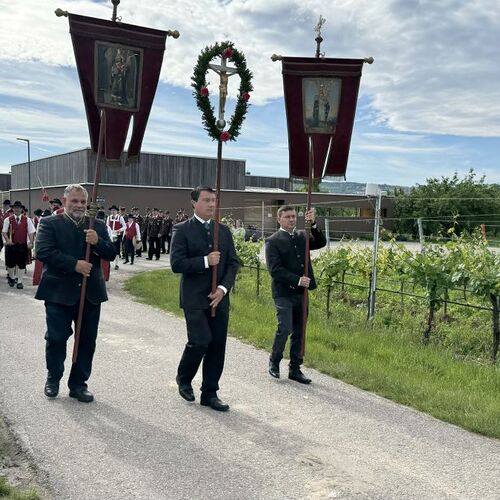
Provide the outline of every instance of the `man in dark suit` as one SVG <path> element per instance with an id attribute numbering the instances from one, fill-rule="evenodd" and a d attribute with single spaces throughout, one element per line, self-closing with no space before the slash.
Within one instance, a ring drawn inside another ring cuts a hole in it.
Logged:
<path id="1" fill-rule="evenodd" d="M 63 200 L 65 213 L 42 218 L 38 228 L 36 243 L 37 258 L 43 262 L 44 271 L 35 298 L 45 302 L 47 330 L 45 338 L 46 342 L 46 362 L 48 374 L 44 392 L 47 397 L 52 398 L 58 396 L 60 380 L 63 374 L 67 340 L 72 333 L 72 323 L 77 321 L 83 276 L 88 278 L 77 360 L 72 366 L 68 382 L 70 396 L 82 402 L 91 402 L 94 396 L 87 389 L 87 381 L 90 376 L 95 349 L 101 303 L 107 300 L 106 288 L 100 265 L 101 258 L 112 262 L 116 255 L 115 246 L 110 240 L 106 226 L 100 219 L 95 220 L 94 229 L 88 229 L 88 219 L 85 215 L 88 193 L 81 185 L 73 184 L 65 188 Z M 90 262 L 85 261 L 86 243 L 90 243 L 92 247 Z"/>
<path id="2" fill-rule="evenodd" d="M 189 402 L 195 400 L 191 382 L 203 360 L 203 378 L 200 403 L 219 411 L 227 411 L 230 407 L 217 397 L 218 383 L 223 371 L 229 314 L 229 292 L 234 283 L 239 264 L 235 250 L 231 232 L 227 226 L 219 224 L 219 251 L 213 251 L 213 234 L 214 224 L 211 219 L 214 215 L 216 196 L 214 190 L 209 187 L 198 187 L 191 192 L 191 201 L 194 211 L 194 217 L 174 226 L 170 262 L 173 273 L 182 273 L 180 288 L 180 306 L 184 311 L 186 321 L 188 338 L 179 366 L 176 380 L 178 384 L 180 395 Z M 217 290 L 212 294 L 212 267 L 217 265 Z M 211 316 L 211 307 L 215 307 L 215 317 Z"/>
<path id="3" fill-rule="evenodd" d="M 266 262 L 272 278 L 272 295 L 277 309 L 278 325 L 269 362 L 269 373 L 276 378 L 280 378 L 279 364 L 282 358 L 287 339 L 291 334 L 290 352 L 289 379 L 308 385 L 312 381 L 304 375 L 300 368 L 303 361 L 301 354 L 303 311 L 303 298 L 305 289 L 313 290 L 317 287 L 309 255 L 309 271 L 308 276 L 304 276 L 306 233 L 295 229 L 297 217 L 294 207 L 290 206 L 282 206 L 278 211 L 278 222 L 281 228 L 266 240 Z M 311 223 L 310 244 L 310 250 L 322 248 L 326 245 L 326 240 L 323 234 L 316 225 L 314 209 L 305 213 L 306 223 Z"/>

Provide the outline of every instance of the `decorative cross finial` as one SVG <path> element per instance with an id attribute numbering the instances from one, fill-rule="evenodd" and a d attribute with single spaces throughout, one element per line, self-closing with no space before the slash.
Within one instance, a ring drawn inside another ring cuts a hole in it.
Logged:
<path id="1" fill-rule="evenodd" d="M 323 40 L 322 36 L 321 35 L 321 29 L 324 24 L 325 24 L 326 20 L 321 14 L 320 14 L 318 22 L 315 28 L 314 29 L 318 34 L 315 40 L 317 44 L 316 52 L 315 57 L 317 58 L 324 57 L 324 53 L 320 53 L 320 46 Z"/>
<path id="2" fill-rule="evenodd" d="M 217 123 L 217 127 L 221 130 L 223 130 L 226 124 L 224 117 L 227 94 L 228 81 L 229 77 L 237 73 L 237 69 L 227 66 L 227 56 L 223 54 L 221 58 L 221 65 L 209 64 L 209 68 L 211 69 L 220 76 L 219 93 L 219 113 Z"/>
<path id="3" fill-rule="evenodd" d="M 111 0 L 113 7 L 112 21 L 115 22 L 118 20 L 117 15 L 117 8 L 120 3 L 120 0 Z"/>

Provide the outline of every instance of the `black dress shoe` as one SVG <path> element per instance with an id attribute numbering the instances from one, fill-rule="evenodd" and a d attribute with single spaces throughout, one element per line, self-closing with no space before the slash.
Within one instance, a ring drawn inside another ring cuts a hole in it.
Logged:
<path id="1" fill-rule="evenodd" d="M 10 287 L 14 287 L 16 283 L 16 280 L 14 279 L 9 278 L 11 277 L 6 278 L 8 279 L 8 283 Z"/>
<path id="2" fill-rule="evenodd" d="M 279 363 L 276 363 L 270 360 L 269 363 L 269 374 L 273 377 L 279 379 L 280 377 Z"/>
<path id="3" fill-rule="evenodd" d="M 309 384 L 311 383 L 311 379 L 307 378 L 301 371 L 300 369 L 290 369 L 288 379 L 293 380 L 303 384 Z"/>
<path id="4" fill-rule="evenodd" d="M 47 381 L 44 388 L 44 394 L 49 398 L 53 398 L 57 397 L 59 390 L 59 383 L 47 380 Z"/>
<path id="5" fill-rule="evenodd" d="M 146 260 L 152 260 L 152 258 L 148 257 L 147 256 Z"/>
<path id="6" fill-rule="evenodd" d="M 208 406 L 217 411 L 225 412 L 229 410 L 229 405 L 220 400 L 217 396 L 205 397 L 202 396 L 200 402 L 201 406 Z"/>
<path id="7" fill-rule="evenodd" d="M 16 288 L 19 289 L 23 289 L 24 287 L 23 283 L 17 283 Z"/>
<path id="8" fill-rule="evenodd" d="M 73 389 L 70 389 L 69 396 L 73 398 L 76 398 L 78 401 L 88 403 L 93 401 L 94 397 L 92 393 L 90 392 L 85 388 L 77 388 Z"/>
<path id="9" fill-rule="evenodd" d="M 181 385 L 179 379 L 177 375 L 176 380 L 178 387 L 179 393 L 186 401 L 191 402 L 195 401 L 195 398 L 192 386 L 190 385 Z"/>

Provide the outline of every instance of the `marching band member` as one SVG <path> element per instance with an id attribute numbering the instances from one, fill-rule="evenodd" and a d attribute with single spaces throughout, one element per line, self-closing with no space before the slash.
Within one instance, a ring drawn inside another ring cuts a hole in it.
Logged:
<path id="1" fill-rule="evenodd" d="M 136 223 L 134 214 L 129 214 L 127 217 L 128 221 L 126 224 L 124 235 L 124 243 L 125 259 L 124 263 L 128 263 L 130 258 L 130 264 L 134 265 L 135 247 L 134 242 L 141 242 L 141 233 L 139 225 Z"/>
<path id="2" fill-rule="evenodd" d="M 20 289 L 24 288 L 23 281 L 24 272 L 28 261 L 29 251 L 33 246 L 35 231 L 34 225 L 30 218 L 22 213 L 23 205 L 17 200 L 12 207 L 14 212 L 4 220 L 2 233 L 6 246 L 5 256 L 8 273 L 8 281 L 10 288 L 17 284 L 17 288 Z"/>
<path id="3" fill-rule="evenodd" d="M 112 236 L 111 240 L 115 246 L 117 254 L 114 263 L 114 269 L 119 270 L 118 261 L 120 254 L 123 235 L 125 228 L 125 222 L 122 216 L 118 214 L 118 208 L 116 205 L 112 205 L 109 209 L 111 213 L 107 218 L 106 224 L 110 229 L 112 233 Z"/>

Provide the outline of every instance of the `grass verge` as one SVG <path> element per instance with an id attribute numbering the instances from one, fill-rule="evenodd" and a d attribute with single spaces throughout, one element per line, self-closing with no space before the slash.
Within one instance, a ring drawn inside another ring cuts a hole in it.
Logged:
<path id="1" fill-rule="evenodd" d="M 425 346 L 421 344 L 421 325 L 426 318 L 410 311 L 401 313 L 393 308 L 381 309 L 373 322 L 366 322 L 366 311 L 337 300 L 332 306 L 332 316 L 327 320 L 313 298 L 307 332 L 306 365 L 358 387 L 430 414 L 440 419 L 487 436 L 500 438 L 500 367 L 459 357 L 451 350 L 437 343 Z M 231 298 L 231 312 L 229 330 L 232 335 L 263 349 L 270 351 L 276 323 L 274 304 L 270 296 L 268 280 L 264 279 L 259 298 L 255 292 L 255 278 L 244 268 L 238 278 L 235 291 Z M 125 288 L 140 301 L 181 316 L 182 312 L 178 306 L 178 289 L 179 277 L 167 269 L 137 275 L 126 282 Z"/>

